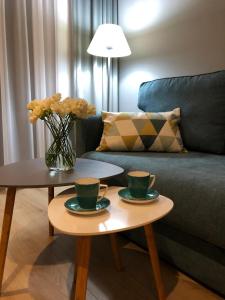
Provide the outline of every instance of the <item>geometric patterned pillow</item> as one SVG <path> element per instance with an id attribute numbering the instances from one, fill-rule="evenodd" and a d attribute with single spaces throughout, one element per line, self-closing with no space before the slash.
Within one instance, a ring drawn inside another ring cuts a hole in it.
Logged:
<path id="1" fill-rule="evenodd" d="M 104 123 L 104 128 L 102 137 L 99 145 L 96 151 L 144 151 L 167 152 L 180 152 L 184 151 L 183 143 L 182 141 L 178 124 L 180 120 L 180 108 L 177 108 L 172 111 L 168 112 L 153 113 L 149 112 L 128 113 L 122 112 L 118 113 L 108 112 L 102 112 L 102 119 Z"/>

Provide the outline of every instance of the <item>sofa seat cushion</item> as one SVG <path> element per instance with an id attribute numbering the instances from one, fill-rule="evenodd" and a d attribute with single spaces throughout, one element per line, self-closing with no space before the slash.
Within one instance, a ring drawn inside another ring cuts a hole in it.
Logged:
<path id="1" fill-rule="evenodd" d="M 126 152 L 97 152 L 93 151 L 85 154 L 85 158 L 100 160 L 118 165 L 125 169 L 126 171 L 138 169 L 149 171 L 156 175 L 156 182 L 154 186 L 161 194 L 170 197 L 174 202 L 174 208 L 170 214 L 161 221 L 173 227 L 197 237 L 205 241 L 210 242 L 217 246 L 225 248 L 225 240 L 224 236 L 225 224 L 225 156 L 212 154 L 193 152 L 184 153 L 180 154 L 176 153 L 166 153 L 144 152 L 140 153 Z M 126 185 L 126 176 L 125 175 L 118 177 L 118 184 L 122 185 Z"/>

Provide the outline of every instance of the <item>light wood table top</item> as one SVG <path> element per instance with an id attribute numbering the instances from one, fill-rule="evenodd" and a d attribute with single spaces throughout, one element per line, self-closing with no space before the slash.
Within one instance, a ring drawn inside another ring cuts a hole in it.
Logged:
<path id="1" fill-rule="evenodd" d="M 112 164 L 100 161 L 95 160 L 78 158 L 76 161 L 75 166 L 72 170 L 65 172 L 49 172 L 49 170 L 45 164 L 44 160 L 40 159 L 35 159 L 22 161 L 14 163 L 0 167 L 0 187 L 18 187 L 23 188 L 27 187 L 32 188 L 40 187 L 59 186 L 69 185 L 73 184 L 75 179 L 82 177 L 93 177 L 101 179 L 106 179 L 120 174 L 124 172 L 122 168 Z"/>
<path id="2" fill-rule="evenodd" d="M 59 195 L 52 200 L 48 208 L 48 216 L 52 225 L 60 231 L 66 234 L 79 236 L 98 235 L 122 231 L 144 226 L 157 220 L 168 214 L 173 207 L 173 203 L 170 199 L 160 195 L 158 200 L 148 204 L 133 204 L 127 203 L 119 199 L 118 192 L 123 187 L 110 187 L 105 197 L 109 199 L 111 202 L 110 206 L 104 211 L 99 214 L 91 215 L 78 215 L 68 212 L 64 206 L 64 202 L 76 194 L 66 194 Z"/>

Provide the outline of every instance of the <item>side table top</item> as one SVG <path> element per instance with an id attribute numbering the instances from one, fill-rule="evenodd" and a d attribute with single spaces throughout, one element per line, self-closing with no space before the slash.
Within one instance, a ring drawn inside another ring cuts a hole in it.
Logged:
<path id="1" fill-rule="evenodd" d="M 58 230 L 66 234 L 79 236 L 80 235 L 84 236 L 91 235 L 98 235 L 127 230 L 143 226 L 153 222 L 168 214 L 173 207 L 173 201 L 166 197 L 160 195 L 158 200 L 148 204 L 132 204 L 119 200 L 118 191 L 123 187 L 110 187 L 106 195 L 106 198 L 110 199 L 111 203 L 107 210 L 95 215 L 78 215 L 68 212 L 64 206 L 64 202 L 76 194 L 65 194 L 59 195 L 52 200 L 48 208 L 48 216 L 51 223 Z"/>
<path id="2" fill-rule="evenodd" d="M 106 179 L 120 174 L 124 172 L 122 168 L 112 164 L 96 160 L 77 158 L 74 169 L 64 172 L 59 172 L 57 173 L 53 171 L 50 172 L 45 164 L 44 160 L 40 159 L 35 159 L 22 161 L 14 163 L 0 167 L 0 187 L 40 187 L 59 186 L 70 185 L 74 183 L 74 180 L 80 177 L 93 177 L 101 179 Z"/>

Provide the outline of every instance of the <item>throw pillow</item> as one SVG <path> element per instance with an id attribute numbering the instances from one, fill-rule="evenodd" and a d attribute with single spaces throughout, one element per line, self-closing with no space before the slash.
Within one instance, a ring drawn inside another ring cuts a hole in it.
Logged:
<path id="1" fill-rule="evenodd" d="M 173 111 L 156 113 L 146 112 L 130 113 L 120 112 L 122 113 L 104 112 L 102 114 L 102 119 L 104 123 L 104 129 L 100 144 L 96 150 L 99 151 L 144 151 L 167 152 L 180 152 L 184 149 L 178 125 L 180 118 L 180 107 L 173 110 Z"/>

